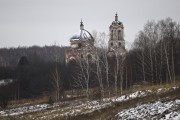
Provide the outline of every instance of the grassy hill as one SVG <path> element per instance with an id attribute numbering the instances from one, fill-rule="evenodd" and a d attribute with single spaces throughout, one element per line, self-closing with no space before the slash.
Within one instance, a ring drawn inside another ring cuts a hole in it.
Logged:
<path id="1" fill-rule="evenodd" d="M 104 98 L 101 100 L 88 100 L 85 98 L 80 98 L 65 100 L 67 101 L 56 102 L 52 104 L 47 104 L 48 98 L 44 97 L 28 100 L 15 101 L 11 101 L 9 107 L 5 110 L 0 110 L 0 119 L 5 120 L 29 120 L 33 119 L 40 120 L 55 120 L 60 119 L 85 120 L 83 119 L 89 120 L 93 120 L 100 119 L 105 120 L 120 119 L 136 119 L 141 118 L 148 119 L 152 118 L 157 119 L 167 119 L 179 117 L 178 115 L 180 112 L 180 82 L 175 84 L 171 84 L 155 85 L 154 86 L 146 84 L 136 86 L 123 92 L 123 95 L 116 96 Z"/>

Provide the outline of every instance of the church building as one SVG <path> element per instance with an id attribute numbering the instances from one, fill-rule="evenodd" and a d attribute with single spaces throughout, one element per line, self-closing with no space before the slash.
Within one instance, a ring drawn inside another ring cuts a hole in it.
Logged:
<path id="1" fill-rule="evenodd" d="M 94 39 L 90 33 L 86 29 L 85 31 L 83 23 L 81 20 L 80 25 L 80 30 L 74 35 L 70 38 L 70 42 L 71 46 L 70 47 L 66 52 L 66 63 L 68 63 L 72 61 L 85 60 L 89 59 L 90 60 L 96 59 L 95 58 L 95 50 L 96 48 L 94 46 Z"/>
<path id="2" fill-rule="evenodd" d="M 72 61 L 85 60 L 95 60 L 96 58 L 96 54 L 95 56 L 96 51 L 96 47 L 94 45 L 94 41 L 95 41 L 92 35 L 88 31 L 84 29 L 84 26 L 82 21 L 81 19 L 80 26 L 80 30 L 74 35 L 70 38 L 70 47 L 66 52 L 66 63 L 68 63 Z M 124 56 L 126 53 L 125 47 L 124 32 L 124 27 L 122 23 L 123 22 L 118 21 L 118 17 L 117 12 L 115 16 L 115 21 L 113 21 L 109 28 L 110 36 L 108 43 L 108 49 L 107 53 L 108 57 L 119 56 Z"/>

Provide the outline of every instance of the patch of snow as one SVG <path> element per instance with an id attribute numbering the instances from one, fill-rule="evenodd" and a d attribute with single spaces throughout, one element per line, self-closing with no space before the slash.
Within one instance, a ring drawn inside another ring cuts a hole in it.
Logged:
<path id="1" fill-rule="evenodd" d="M 22 115 L 20 114 L 35 112 L 48 109 L 51 108 L 53 108 L 58 107 L 62 104 L 64 103 L 54 103 L 53 105 L 45 104 L 41 104 L 28 106 L 20 107 L 7 110 L 1 111 L 0 112 L 0 116 L 7 116 Z"/>
<path id="2" fill-rule="evenodd" d="M 71 98 L 71 95 L 66 95 L 67 98 Z"/>
<path id="3" fill-rule="evenodd" d="M 5 116 L 9 116 L 18 115 L 26 113 L 40 111 L 48 108 L 51 106 L 48 104 L 42 104 L 40 105 L 28 106 L 16 108 L 8 110 L 3 111 L 3 114 L 2 112 L 1 114 L 2 110 L 1 112 L 0 110 L 0 115 Z"/>
<path id="4" fill-rule="evenodd" d="M 161 88 L 157 89 L 157 93 L 163 93 L 171 89 L 175 90 L 180 87 L 175 87 L 175 86 L 171 88 Z"/>
<path id="5" fill-rule="evenodd" d="M 13 79 L 2 79 L 4 80 L 0 80 L 0 86 L 3 86 L 11 83 L 15 80 Z"/>
<path id="6" fill-rule="evenodd" d="M 180 87 L 172 87 L 174 90 Z"/>
<path id="7" fill-rule="evenodd" d="M 179 111 L 178 115 L 173 118 L 175 120 L 180 120 L 180 113 Z"/>
<path id="8" fill-rule="evenodd" d="M 175 112 L 170 112 L 170 113 L 165 115 L 165 117 L 160 119 L 161 120 L 173 120 L 171 119 L 176 120 L 180 120 L 180 112 L 173 111 Z"/>
<path id="9" fill-rule="evenodd" d="M 67 98 L 70 98 L 77 97 L 77 95 L 66 95 Z"/>
<path id="10" fill-rule="evenodd" d="M 150 93 L 153 91 L 151 90 L 145 90 Z"/>
<path id="11" fill-rule="evenodd" d="M 166 91 L 166 88 L 159 88 L 157 91 L 157 93 L 160 93 Z"/>
<path id="12" fill-rule="evenodd" d="M 164 103 L 160 101 L 158 101 L 154 103 L 150 103 L 141 105 L 134 108 L 124 110 L 120 112 L 116 115 L 118 118 L 119 119 L 144 119 L 142 118 L 147 119 L 157 119 L 161 118 L 161 120 L 166 120 L 171 119 L 175 117 L 177 117 L 178 118 L 180 113 L 174 111 L 176 107 L 180 105 L 180 100 L 176 99 L 178 100 L 173 101 L 165 102 Z"/>
<path id="13" fill-rule="evenodd" d="M 110 101 L 117 102 L 121 102 L 133 99 L 140 97 L 143 97 L 153 92 L 151 91 L 153 90 L 147 90 L 143 91 L 136 91 L 136 92 L 125 95 L 123 95 L 119 97 L 105 98 L 104 97 L 103 101 Z"/>

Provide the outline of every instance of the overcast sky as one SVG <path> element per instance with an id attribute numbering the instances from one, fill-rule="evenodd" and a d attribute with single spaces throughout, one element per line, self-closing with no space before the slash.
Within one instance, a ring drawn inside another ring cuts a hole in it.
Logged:
<path id="1" fill-rule="evenodd" d="M 69 45 L 69 38 L 75 33 L 79 30 L 80 21 L 82 17 L 84 23 L 85 29 L 92 33 L 93 29 L 99 32 L 104 32 L 108 33 L 109 27 L 113 20 L 116 12 L 118 13 L 119 19 L 124 24 L 125 30 L 125 39 L 127 44 L 133 42 L 135 37 L 139 30 L 142 30 L 145 23 L 149 20 L 157 20 L 164 19 L 170 16 L 174 21 L 180 22 L 180 0 L 0 0 L 0 48 L 4 47 L 8 47 L 29 46 L 36 45 L 40 46 L 56 44 L 61 45 Z"/>

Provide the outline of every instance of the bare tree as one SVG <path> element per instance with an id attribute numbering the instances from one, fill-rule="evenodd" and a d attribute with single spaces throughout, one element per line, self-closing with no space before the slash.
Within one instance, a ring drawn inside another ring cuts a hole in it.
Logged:
<path id="1" fill-rule="evenodd" d="M 126 72 L 124 71 L 127 70 L 123 68 L 125 68 L 125 64 L 126 54 L 123 54 L 119 57 L 121 58 L 120 61 L 120 86 L 121 96 L 123 91 L 123 85 L 124 79 L 123 75 L 124 76 Z"/>
<path id="2" fill-rule="evenodd" d="M 139 50 L 138 54 L 137 55 L 137 62 L 140 66 L 141 65 L 143 80 L 151 81 L 151 83 L 157 83 L 159 82 L 161 85 L 164 81 L 162 80 L 166 80 L 167 84 L 169 82 L 175 82 L 176 70 L 175 65 L 176 67 L 177 61 L 176 56 L 178 56 L 176 52 L 176 45 L 179 38 L 179 28 L 177 23 L 172 21 L 172 19 L 168 18 L 167 19 L 156 22 L 152 21 L 149 22 L 145 25 L 143 30 L 139 32 L 139 33 L 134 43 L 135 47 L 135 49 Z"/>
<path id="3" fill-rule="evenodd" d="M 84 90 L 85 88 L 86 93 L 86 97 L 89 98 L 90 98 L 90 91 L 89 89 L 90 85 L 89 87 L 90 81 L 90 75 L 92 71 L 91 70 L 90 61 L 88 58 L 83 60 L 81 59 L 80 59 L 76 61 L 78 66 L 77 71 L 73 77 L 74 79 L 74 86 L 83 88 Z"/>
<path id="4" fill-rule="evenodd" d="M 56 64 L 53 74 L 52 72 L 53 81 L 54 82 L 52 82 L 56 92 L 55 97 L 56 101 L 59 101 L 60 97 L 60 90 L 62 86 L 62 85 L 59 69 L 58 71 L 58 67 Z"/>
<path id="5" fill-rule="evenodd" d="M 104 95 L 104 90 L 103 77 L 103 70 L 102 63 L 103 63 L 102 59 L 101 59 L 99 54 L 101 54 L 97 52 L 99 51 L 96 51 L 96 59 L 95 64 L 96 70 L 93 72 L 96 74 L 99 85 L 101 96 L 103 99 Z"/>
<path id="6" fill-rule="evenodd" d="M 96 40 L 97 46 L 98 46 L 100 50 L 99 49 L 99 54 L 97 50 L 97 59 L 98 59 L 96 63 L 97 64 L 99 65 L 96 65 L 100 67 L 99 71 L 101 69 L 102 69 L 101 72 L 101 76 L 103 75 L 103 72 L 105 72 L 105 76 L 103 78 L 101 77 L 101 79 L 105 79 L 104 78 L 106 79 L 106 84 L 108 93 L 110 96 L 110 90 L 109 92 L 110 87 L 109 78 L 109 65 L 107 53 L 107 42 L 106 44 L 107 39 L 107 35 L 103 32 L 104 33 L 98 33 L 100 34 L 96 35 Z M 100 80 L 102 84 L 101 86 L 103 86 L 100 88 L 104 88 L 102 80 Z"/>
<path id="7" fill-rule="evenodd" d="M 59 101 L 60 99 L 60 95 L 62 97 L 64 97 L 59 94 L 62 93 L 63 89 L 62 84 L 62 80 L 60 70 L 60 66 L 57 64 L 59 64 L 58 61 L 59 61 L 58 52 L 56 48 L 56 43 L 55 45 L 55 49 L 54 47 L 55 51 L 54 49 L 55 54 L 54 52 L 55 64 L 54 69 L 52 73 L 52 82 L 53 86 L 55 89 L 55 97 L 56 101 Z"/>
<path id="8" fill-rule="evenodd" d="M 135 44 L 134 42 L 135 46 L 135 49 L 138 49 L 139 52 L 137 52 L 137 64 L 141 66 L 142 70 L 143 81 L 146 81 L 145 66 L 145 50 L 143 46 L 144 46 L 144 35 L 142 31 L 140 31 L 139 34 L 138 38 L 135 39 Z"/>

